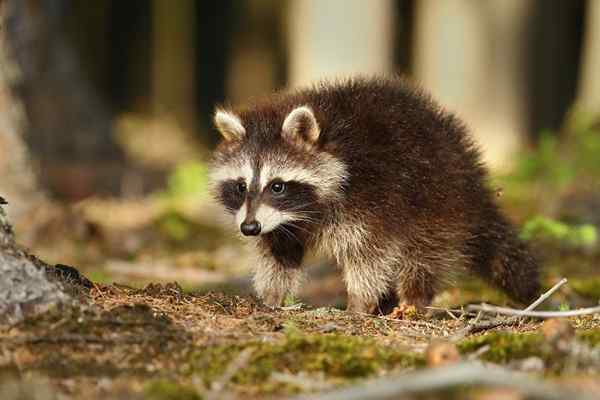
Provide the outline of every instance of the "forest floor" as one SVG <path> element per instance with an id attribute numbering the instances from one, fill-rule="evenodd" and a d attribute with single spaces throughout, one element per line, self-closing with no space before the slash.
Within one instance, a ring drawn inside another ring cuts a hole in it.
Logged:
<path id="1" fill-rule="evenodd" d="M 546 392 L 562 396 L 574 393 L 600 397 L 600 314 L 546 321 L 524 318 L 518 320 L 468 311 L 468 305 L 484 302 L 523 308 L 478 280 L 467 277 L 438 295 L 428 314 L 406 313 L 400 317 L 363 315 L 344 311 L 344 288 L 337 270 L 323 266 L 315 268 L 300 299 L 291 299 L 286 308 L 270 310 L 252 296 L 246 266 L 234 266 L 235 255 L 247 261 L 247 253 L 234 241 L 205 226 L 192 224 L 182 216 L 176 217 L 187 233 L 184 239 L 172 240 L 173 231 L 161 237 L 165 216 L 149 219 L 134 228 L 127 222 L 109 222 L 110 228 L 94 223 L 92 218 L 63 211 L 34 236 L 38 244 L 33 252 L 53 261 L 76 265 L 94 283 L 73 293 L 84 305 L 64 306 L 11 326 L 0 326 L 0 399 L 78 399 L 131 398 L 165 399 L 278 398 L 357 387 L 381 376 L 410 381 L 423 372 L 449 365 L 480 365 L 486 368 L 499 367 L 517 374 L 545 393 L 532 393 L 545 399 Z M 564 310 L 597 305 L 600 294 L 600 257 L 596 251 L 537 246 L 545 261 L 544 285 L 547 290 L 564 276 L 570 280 L 537 309 Z M 509 389 L 455 382 L 434 390 L 428 386 L 417 388 L 413 398 L 493 398 L 522 399 L 531 397 L 531 390 L 507 381 Z M 125 207 L 129 216 L 141 207 L 123 202 L 108 214 L 119 215 L 118 207 Z M 131 254 L 123 255 L 126 239 L 114 241 L 115 237 L 127 237 L 134 243 Z M 214 264 L 219 257 L 232 265 L 227 269 Z M 40 242 L 40 235 L 59 239 Z M 61 228 L 77 234 L 61 235 Z M 165 275 L 164 268 L 170 268 L 171 276 Z M 104 208 L 112 205 L 96 201 Z"/>
<path id="2" fill-rule="evenodd" d="M 214 217 L 222 213 L 208 204 L 204 198 L 181 199 L 189 187 L 205 178 L 205 167 L 190 165 L 178 172 L 163 194 L 139 199 L 90 199 L 73 206 L 47 205 L 17 227 L 17 240 L 47 263 L 72 265 L 92 282 L 73 291 L 72 296 L 81 301 L 11 325 L 0 325 L 0 400 L 32 399 L 256 399 L 301 396 L 318 399 L 378 398 L 372 393 L 388 389 L 422 399 L 525 399 L 600 398 L 600 314 L 550 320 L 505 317 L 472 311 L 471 305 L 487 303 L 523 310 L 527 305 L 512 303 L 507 297 L 473 277 L 462 277 L 437 296 L 427 313 L 411 312 L 371 316 L 344 311 L 345 291 L 339 272 L 318 258 L 308 260 L 310 276 L 298 299 L 288 299 L 287 306 L 275 311 L 264 306 L 252 294 L 249 273 L 253 257 Z M 543 265 L 543 293 L 565 277 L 569 280 L 535 310 L 568 310 L 598 306 L 600 299 L 600 245 L 597 232 L 600 227 L 600 198 L 598 189 L 600 136 L 585 135 L 573 152 L 578 157 L 560 158 L 558 143 L 548 142 L 538 152 L 523 159 L 519 172 L 498 191 L 499 201 L 526 234 Z M 570 170 L 594 174 L 582 178 Z"/>

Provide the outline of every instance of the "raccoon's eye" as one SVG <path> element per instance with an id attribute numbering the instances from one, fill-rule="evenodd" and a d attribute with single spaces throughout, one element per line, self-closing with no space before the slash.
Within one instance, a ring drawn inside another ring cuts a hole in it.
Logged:
<path id="1" fill-rule="evenodd" d="M 246 192 L 247 188 L 245 183 L 243 182 L 238 182 L 236 186 L 237 190 L 239 194 L 244 194 Z"/>
<path id="2" fill-rule="evenodd" d="M 285 183 L 284 182 L 276 181 L 277 182 L 273 182 L 270 186 L 270 189 L 272 193 L 277 195 L 281 194 L 285 191 L 286 187 Z"/>

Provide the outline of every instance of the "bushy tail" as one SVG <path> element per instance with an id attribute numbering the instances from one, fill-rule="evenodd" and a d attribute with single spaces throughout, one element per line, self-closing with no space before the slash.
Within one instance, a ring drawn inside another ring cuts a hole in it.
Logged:
<path id="1" fill-rule="evenodd" d="M 519 239 L 514 228 L 500 215 L 496 215 L 494 222 L 487 226 L 486 238 L 489 242 L 485 246 L 486 262 L 479 266 L 482 276 L 492 284 L 507 293 L 511 298 L 525 304 L 529 304 L 541 294 L 539 278 L 540 272 L 538 260 L 533 255 L 526 243 Z"/>

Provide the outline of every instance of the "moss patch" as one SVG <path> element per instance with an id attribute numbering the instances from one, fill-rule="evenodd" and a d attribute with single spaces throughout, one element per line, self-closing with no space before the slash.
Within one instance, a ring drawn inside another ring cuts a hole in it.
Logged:
<path id="1" fill-rule="evenodd" d="M 501 332 L 493 332 L 484 335 L 465 340 L 459 344 L 459 350 L 464 354 L 472 353 L 484 346 L 489 345 L 489 350 L 484 353 L 481 358 L 487 361 L 498 363 L 506 363 L 512 360 L 521 359 L 532 356 L 543 356 L 544 337 L 540 334 L 534 333 L 527 333 L 513 334 Z"/>
<path id="2" fill-rule="evenodd" d="M 284 387 L 279 383 L 269 380 L 273 372 L 320 374 L 333 379 L 349 380 L 371 376 L 384 371 L 397 368 L 413 368 L 424 364 L 420 356 L 377 344 L 371 339 L 334 334 L 326 335 L 303 334 L 294 329 L 288 328 L 284 339 L 271 342 L 253 341 L 242 343 L 225 344 L 204 348 L 196 352 L 196 358 L 192 372 L 199 374 L 206 384 L 220 377 L 230 363 L 234 362 L 243 350 L 250 349 L 251 355 L 245 367 L 240 369 L 232 378 L 232 383 L 247 386 L 259 386 L 261 392 L 294 391 L 290 386 Z"/>
<path id="3" fill-rule="evenodd" d="M 589 330 L 577 332 L 577 338 L 582 341 L 589 345 L 594 347 L 596 346 L 600 346 L 600 329 L 591 329 L 593 330 Z"/>
<path id="4" fill-rule="evenodd" d="M 585 279 L 571 279 L 569 284 L 574 291 L 578 294 L 582 296 L 597 300 L 600 299 L 600 277 L 595 277 L 589 278 Z"/>
<path id="5" fill-rule="evenodd" d="M 193 387 L 164 380 L 157 380 L 146 384 L 144 391 L 144 398 L 151 400 L 201 400 L 202 398 Z"/>

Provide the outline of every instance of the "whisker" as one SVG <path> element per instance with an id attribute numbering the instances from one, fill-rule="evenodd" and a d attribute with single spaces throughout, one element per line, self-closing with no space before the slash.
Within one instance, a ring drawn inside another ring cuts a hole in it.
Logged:
<path id="1" fill-rule="evenodd" d="M 286 225 L 287 225 L 300 230 L 308 234 L 312 234 L 312 232 L 308 230 L 307 229 L 300 226 L 291 222 L 287 222 Z"/>
<path id="2" fill-rule="evenodd" d="M 320 222 L 319 220 L 306 216 L 305 216 L 301 214 L 297 214 L 299 215 L 295 215 L 293 219 L 295 221 L 301 221 L 315 224 Z"/>
<path id="3" fill-rule="evenodd" d="M 284 234 L 290 238 L 295 240 L 299 243 L 302 244 L 302 243 L 298 237 L 283 224 L 279 226 Z"/>

